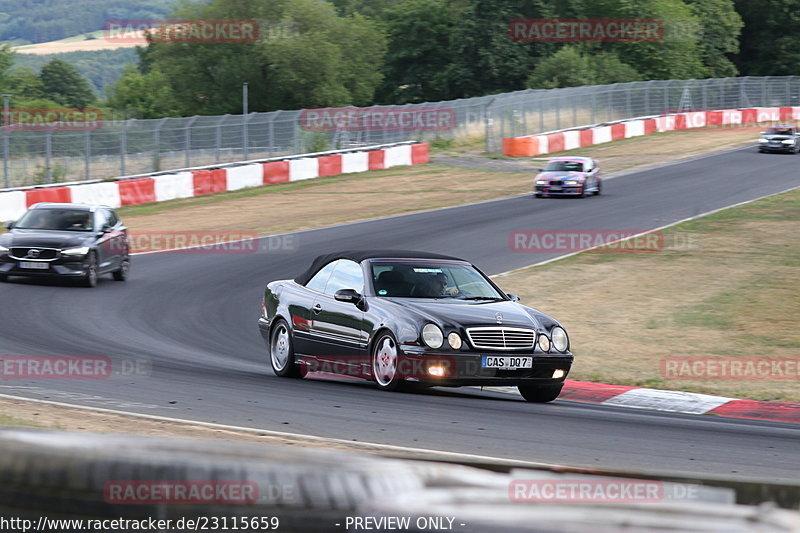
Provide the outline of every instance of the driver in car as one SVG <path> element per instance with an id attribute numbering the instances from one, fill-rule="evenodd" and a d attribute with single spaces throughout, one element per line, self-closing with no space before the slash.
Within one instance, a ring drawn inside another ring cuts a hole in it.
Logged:
<path id="1" fill-rule="evenodd" d="M 448 280 L 447 276 L 442 272 L 436 274 L 431 282 L 432 284 L 433 293 L 437 295 L 443 295 L 454 296 L 458 295 L 460 291 L 457 287 L 453 287 L 447 288 Z"/>

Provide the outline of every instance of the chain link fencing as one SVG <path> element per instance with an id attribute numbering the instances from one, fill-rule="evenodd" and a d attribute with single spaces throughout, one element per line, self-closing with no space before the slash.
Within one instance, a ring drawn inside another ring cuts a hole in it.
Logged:
<path id="1" fill-rule="evenodd" d="M 424 113 L 428 110 L 447 111 L 452 119 L 447 128 L 431 127 L 418 122 L 398 127 L 362 127 L 352 124 L 330 124 L 322 128 L 309 127 L 302 110 L 215 116 L 201 116 L 140 120 L 106 121 L 97 130 L 0 131 L 3 166 L 3 186 L 7 187 L 145 174 L 172 169 L 202 166 L 412 140 L 453 142 L 478 147 L 490 153 L 501 152 L 502 138 L 678 111 L 779 106 L 800 106 L 800 76 L 748 77 L 698 80 L 662 80 L 543 90 L 532 89 L 474 98 L 403 106 L 376 106 L 359 110 L 362 114 L 380 110 L 381 116 Z"/>

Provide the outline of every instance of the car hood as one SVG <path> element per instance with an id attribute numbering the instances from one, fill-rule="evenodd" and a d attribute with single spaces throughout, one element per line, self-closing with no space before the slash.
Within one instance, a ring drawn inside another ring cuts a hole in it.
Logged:
<path id="1" fill-rule="evenodd" d="M 24 229 L 13 229 L 7 233 L 0 236 L 0 245 L 7 247 L 30 247 L 57 248 L 61 249 L 89 245 L 94 239 L 94 232 L 81 232 L 46 230 Z"/>
<path id="2" fill-rule="evenodd" d="M 585 172 L 571 171 L 547 171 L 545 172 L 541 172 L 537 177 L 537 179 L 554 180 L 560 180 L 580 178 L 585 178 Z"/>
<path id="3" fill-rule="evenodd" d="M 424 320 L 431 321 L 446 326 L 456 327 L 495 326 L 520 327 L 541 330 L 557 323 L 553 319 L 535 310 L 511 301 L 473 301 L 453 299 L 395 299 L 387 299 L 395 304 L 415 312 Z M 501 314 L 501 323 L 498 323 L 498 314 Z"/>

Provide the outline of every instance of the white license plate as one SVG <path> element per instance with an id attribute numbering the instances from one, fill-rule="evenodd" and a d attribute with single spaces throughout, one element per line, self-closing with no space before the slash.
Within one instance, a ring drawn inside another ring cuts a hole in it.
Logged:
<path id="1" fill-rule="evenodd" d="M 32 269 L 43 270 L 49 269 L 49 263 L 39 262 L 20 262 L 19 265 L 20 268 L 28 269 Z"/>
<path id="2" fill-rule="evenodd" d="M 532 368 L 533 358 L 531 357 L 519 356 L 482 356 L 482 368 L 507 369 Z"/>

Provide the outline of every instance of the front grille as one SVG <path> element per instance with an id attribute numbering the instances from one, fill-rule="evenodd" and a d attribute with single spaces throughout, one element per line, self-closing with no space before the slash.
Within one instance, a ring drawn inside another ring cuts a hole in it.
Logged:
<path id="1" fill-rule="evenodd" d="M 562 185 L 562 181 L 550 181 L 550 185 L 553 186 L 558 186 Z"/>
<path id="2" fill-rule="evenodd" d="M 515 350 L 534 349 L 536 334 L 534 330 L 518 328 L 498 327 L 480 327 L 478 328 L 468 328 L 466 331 L 469 339 L 474 348 L 481 349 L 504 350 Z"/>
<path id="3" fill-rule="evenodd" d="M 58 249 L 31 247 L 26 247 L 24 248 L 11 248 L 11 254 L 15 259 L 38 260 L 51 260 L 56 258 L 60 255 Z M 30 254 L 30 250 L 37 250 L 39 254 L 34 254 L 35 257 Z"/>

